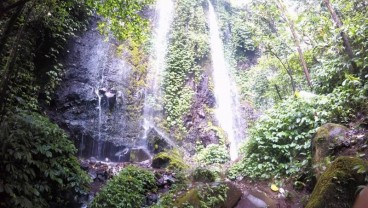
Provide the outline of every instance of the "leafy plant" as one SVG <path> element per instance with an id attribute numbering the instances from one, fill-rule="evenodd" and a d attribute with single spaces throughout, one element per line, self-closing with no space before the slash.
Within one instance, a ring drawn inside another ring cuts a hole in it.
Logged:
<path id="1" fill-rule="evenodd" d="M 208 165 L 213 164 L 221 164 L 225 163 L 230 160 L 230 157 L 228 151 L 225 146 L 226 145 L 215 144 L 211 144 L 206 147 L 202 149 L 199 150 L 196 156 L 197 161 L 202 164 Z"/>
<path id="2" fill-rule="evenodd" d="M 73 202 L 73 198 L 86 193 L 87 187 L 90 180 L 86 173 L 80 169 L 79 162 L 75 156 L 76 150 L 71 141 L 69 141 L 65 133 L 56 125 L 51 123 L 48 119 L 41 115 L 36 113 L 29 113 L 21 111 L 8 117 L 1 125 L 0 140 L 1 150 L 0 155 L 2 159 L 0 162 L 0 195 L 2 199 L 0 205 L 6 207 L 69 207 Z"/>
<path id="3" fill-rule="evenodd" d="M 91 207 L 94 208 L 110 208 L 119 207 L 130 208 L 141 207 L 145 204 L 146 194 L 150 192 L 155 192 L 157 188 L 156 185 L 156 181 L 153 173 L 144 169 L 132 166 L 128 166 L 116 176 L 109 180 L 106 186 L 101 190 L 93 201 Z"/>
<path id="4" fill-rule="evenodd" d="M 249 176 L 253 178 L 277 178 L 284 176 L 297 175 L 308 169 L 310 154 L 310 142 L 317 127 L 328 122 L 347 122 L 354 117 L 357 111 L 365 108 L 367 99 L 366 93 L 366 89 L 361 87 L 361 82 L 356 78 L 348 76 L 343 86 L 337 88 L 331 93 L 325 96 L 312 94 L 303 92 L 296 93 L 296 97 L 287 100 L 277 105 L 266 113 L 255 125 L 250 131 L 249 141 L 243 149 L 244 157 L 241 162 L 234 165 L 229 172 L 230 177 L 234 178 L 239 174 Z"/>
<path id="5" fill-rule="evenodd" d="M 166 63 L 167 65 L 162 85 L 164 94 L 163 97 L 163 104 L 166 120 L 167 128 L 174 132 L 174 135 L 178 140 L 183 139 L 187 132 L 183 123 L 183 116 L 187 114 L 191 108 L 194 96 L 194 88 L 187 86 L 188 80 L 198 81 L 202 61 L 208 54 L 209 50 L 209 46 L 207 38 L 206 22 L 204 10 L 202 6 L 203 0 L 189 1 L 191 0 L 177 1 L 176 14 L 173 22 L 172 30 Z"/>
<path id="6" fill-rule="evenodd" d="M 88 5 L 89 5 L 96 10 L 97 14 L 106 18 L 106 21 L 100 22 L 99 27 L 103 33 L 107 34 L 110 32 L 112 32 L 114 36 L 120 40 L 125 40 L 131 37 L 136 42 L 143 42 L 147 39 L 148 29 L 148 20 L 142 17 L 141 13 L 145 7 L 153 2 L 153 0 L 132 0 L 116 1 L 118 0 L 107 1 L 97 0 L 99 1 L 91 0 L 87 0 Z"/>
<path id="7" fill-rule="evenodd" d="M 193 173 L 192 176 L 195 181 L 206 182 L 214 182 L 216 180 L 217 176 L 218 175 L 214 172 L 208 169 L 204 168 L 196 168 Z"/>

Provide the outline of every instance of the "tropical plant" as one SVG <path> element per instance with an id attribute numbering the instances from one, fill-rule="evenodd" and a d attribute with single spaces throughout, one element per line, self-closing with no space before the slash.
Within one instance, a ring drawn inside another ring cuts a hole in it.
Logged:
<path id="1" fill-rule="evenodd" d="M 37 113 L 28 113 L 22 111 L 7 117 L 5 121 L 1 124 L 0 140 L 1 150 L 0 155 L 2 159 L 0 162 L 0 195 L 2 199 L 0 203 L 0 207 L 22 207 L 26 208 L 37 207 L 67 207 L 72 205 L 77 197 L 86 193 L 90 179 L 86 173 L 80 169 L 79 163 L 77 159 L 74 155 L 77 151 L 71 141 L 69 141 L 65 133 L 57 125 L 53 124 L 45 117 Z"/>
<path id="2" fill-rule="evenodd" d="M 128 166 L 116 176 L 109 180 L 105 187 L 101 190 L 93 201 L 91 207 L 94 208 L 114 208 L 120 207 L 133 208 L 140 207 L 144 206 L 146 198 L 146 194 L 156 191 L 156 181 L 153 173 L 147 170 L 140 168 L 132 166 Z"/>

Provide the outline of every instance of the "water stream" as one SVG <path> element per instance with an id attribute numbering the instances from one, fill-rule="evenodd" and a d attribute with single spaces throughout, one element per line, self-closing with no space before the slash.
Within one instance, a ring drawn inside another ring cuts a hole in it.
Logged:
<path id="1" fill-rule="evenodd" d="M 209 5 L 209 13 L 210 35 L 210 39 L 211 55 L 213 70 L 214 88 L 214 92 L 217 104 L 215 112 L 216 119 L 218 120 L 220 126 L 227 134 L 228 139 L 230 143 L 230 156 L 232 160 L 236 159 L 238 155 L 238 151 L 237 144 L 235 140 L 235 135 L 234 122 L 235 120 L 234 113 L 236 113 L 236 109 L 233 102 L 234 94 L 232 88 L 231 80 L 228 67 L 225 59 L 223 43 L 220 36 L 220 32 L 216 15 L 214 8 L 210 1 L 208 1 Z"/>
<path id="2" fill-rule="evenodd" d="M 153 46 L 152 54 L 150 58 L 150 66 L 149 71 L 147 77 L 147 82 L 148 84 L 145 92 L 144 109 L 143 117 L 144 119 L 143 127 L 144 129 L 143 142 L 146 142 L 147 135 L 150 129 L 155 128 L 155 119 L 162 119 L 162 110 L 161 101 L 162 97 L 161 88 L 161 84 L 163 73 L 166 67 L 166 57 L 168 45 L 168 37 L 171 26 L 171 23 L 173 19 L 174 8 L 174 4 L 172 0 L 158 0 L 156 4 L 156 26 L 154 31 Z M 162 135 L 165 139 L 164 135 Z"/>

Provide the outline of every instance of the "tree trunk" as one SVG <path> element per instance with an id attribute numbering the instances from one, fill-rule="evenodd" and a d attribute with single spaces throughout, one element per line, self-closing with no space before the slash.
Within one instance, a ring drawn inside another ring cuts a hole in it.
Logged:
<path id="1" fill-rule="evenodd" d="M 7 91 L 9 87 L 10 77 L 16 77 L 18 72 L 18 70 L 16 70 L 12 71 L 18 55 L 19 47 L 20 46 L 19 42 L 23 37 L 23 35 L 24 29 L 28 21 L 28 19 L 33 8 L 33 6 L 31 6 L 26 13 L 24 19 L 25 17 L 25 22 L 18 29 L 17 35 L 16 36 L 13 42 L 13 46 L 11 47 L 10 52 L 7 58 L 5 65 L 2 70 L 2 76 L 0 80 L 0 123 L 2 122 L 5 114 L 6 108 L 6 103 L 8 95 L 7 96 Z"/>
<path id="2" fill-rule="evenodd" d="M 4 31 L 1 35 L 0 40 L 0 56 L 5 48 L 5 45 L 10 35 L 10 34 L 14 27 L 18 19 L 21 15 L 24 7 L 24 5 L 20 6 L 19 6 L 16 11 L 11 17 L 9 21 L 7 23 L 6 27 Z"/>
<path id="3" fill-rule="evenodd" d="M 302 67 L 309 87 L 312 88 L 311 80 L 308 68 L 307 67 L 306 61 L 305 61 L 303 52 L 301 48 L 299 39 L 297 33 L 295 29 L 294 22 L 288 18 L 287 12 L 283 3 L 281 0 L 277 0 L 277 2 L 276 3 L 285 19 L 288 24 L 292 34 L 294 41 L 299 57 L 300 63 Z"/>
<path id="4" fill-rule="evenodd" d="M 279 97 L 280 101 L 282 101 L 282 97 L 280 93 L 278 85 L 275 84 L 274 86 Z"/>
<path id="5" fill-rule="evenodd" d="M 281 64 L 284 68 L 288 75 L 290 79 L 292 90 L 295 94 L 296 90 L 296 87 L 294 79 L 292 73 L 292 71 L 289 66 L 287 66 L 283 63 L 281 58 L 274 52 L 272 50 L 268 50 L 268 52 L 269 52 L 278 59 Z"/>
<path id="6" fill-rule="evenodd" d="M 352 63 L 352 67 L 351 71 L 353 74 L 357 73 L 357 67 L 355 63 L 354 61 L 353 63 L 354 54 L 351 46 L 350 43 L 348 35 L 343 31 L 341 31 L 340 35 L 341 35 L 343 42 L 344 47 L 347 54 L 349 58 Z M 337 28 L 341 28 L 343 25 L 342 21 L 340 19 L 336 13 L 330 1 L 328 0 L 323 0 L 323 1 L 325 5 L 328 9 L 332 17 L 333 21 L 336 25 Z"/>

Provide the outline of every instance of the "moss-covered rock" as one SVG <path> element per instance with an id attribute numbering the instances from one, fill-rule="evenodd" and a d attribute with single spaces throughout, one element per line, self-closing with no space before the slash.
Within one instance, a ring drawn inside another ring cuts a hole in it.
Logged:
<path id="1" fill-rule="evenodd" d="M 178 150 L 174 149 L 173 150 L 169 150 L 165 152 L 161 152 L 154 157 L 152 161 L 152 167 L 155 168 L 166 168 L 172 170 L 183 170 L 188 168 L 188 166 L 184 163 L 183 158 L 183 157 Z"/>
<path id="2" fill-rule="evenodd" d="M 364 175 L 363 173 L 359 173 L 353 168 L 359 165 L 367 165 L 367 162 L 359 158 L 347 157 L 343 156 L 336 159 L 327 170 L 323 173 L 319 179 L 315 188 L 314 189 L 306 208 L 345 208 L 352 207 L 355 198 L 355 194 L 357 189 L 359 185 L 365 184 Z"/>
<path id="3" fill-rule="evenodd" d="M 312 161 L 314 169 L 314 175 L 318 178 L 325 169 L 327 165 L 325 161 L 326 157 L 333 156 L 336 150 L 342 145 L 346 138 L 346 134 L 349 129 L 344 126 L 338 124 L 328 123 L 319 127 L 312 141 Z"/>
<path id="4" fill-rule="evenodd" d="M 176 200 L 175 206 L 180 208 L 181 207 L 186 207 L 190 206 L 196 208 L 208 207 L 231 208 L 235 206 L 240 199 L 242 194 L 240 190 L 230 183 L 216 183 L 206 184 L 198 183 L 195 187 L 191 189 L 185 194 Z"/>

